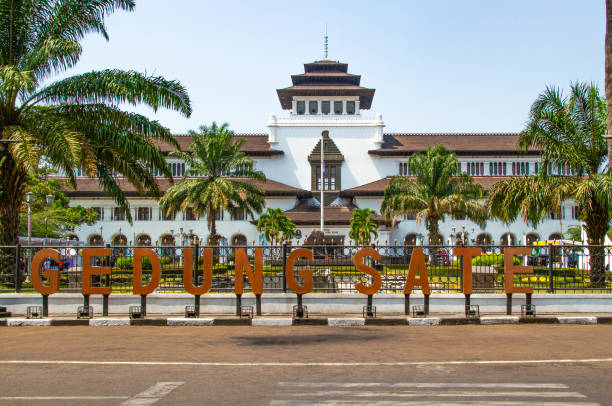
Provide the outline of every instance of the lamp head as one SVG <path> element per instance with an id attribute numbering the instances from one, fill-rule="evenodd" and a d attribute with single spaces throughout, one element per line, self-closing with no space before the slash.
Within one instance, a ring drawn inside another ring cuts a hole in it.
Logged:
<path id="1" fill-rule="evenodd" d="M 54 195 L 50 194 L 49 193 L 46 197 L 46 201 L 48 205 L 52 205 L 53 204 L 55 199 Z"/>
<path id="2" fill-rule="evenodd" d="M 33 199 L 33 194 L 34 196 L 33 192 L 29 191 L 30 192 L 27 192 L 25 196 L 26 196 L 26 202 L 28 203 L 32 203 Z"/>

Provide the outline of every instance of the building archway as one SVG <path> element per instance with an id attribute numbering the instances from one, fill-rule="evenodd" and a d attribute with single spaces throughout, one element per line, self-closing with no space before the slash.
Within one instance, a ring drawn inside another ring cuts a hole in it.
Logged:
<path id="1" fill-rule="evenodd" d="M 492 240 L 492 236 L 488 233 L 481 233 L 477 236 L 476 241 L 476 245 L 486 245 L 491 244 Z"/>
<path id="2" fill-rule="evenodd" d="M 535 242 L 539 241 L 539 235 L 536 233 L 528 233 L 526 236 L 526 245 L 531 245 Z"/>
<path id="3" fill-rule="evenodd" d="M 104 243 L 103 237 L 99 234 L 93 234 L 91 235 L 90 235 L 87 241 L 89 245 L 96 246 L 102 246 Z"/>
<path id="4" fill-rule="evenodd" d="M 562 240 L 563 238 L 561 234 L 559 233 L 553 233 L 549 235 L 548 240 Z"/>
<path id="5" fill-rule="evenodd" d="M 117 234 L 112 237 L 112 245 L 119 246 L 126 246 L 128 242 L 127 237 L 123 234 Z"/>
<path id="6" fill-rule="evenodd" d="M 163 257 L 168 257 L 173 256 L 174 252 L 175 241 L 175 237 L 171 234 L 167 233 L 166 234 L 162 234 L 160 237 L 161 255 Z"/>
<path id="7" fill-rule="evenodd" d="M 247 244 L 247 239 L 245 235 L 241 234 L 236 234 L 231 238 L 232 244 L 232 245 L 239 246 L 246 246 Z"/>
<path id="8" fill-rule="evenodd" d="M 79 241 L 79 238 L 77 234 L 71 233 L 72 234 L 68 234 L 66 238 L 69 241 Z"/>
<path id="9" fill-rule="evenodd" d="M 514 234 L 512 233 L 506 233 L 501 236 L 500 240 L 500 244 L 503 246 L 512 246 L 516 245 L 516 238 Z"/>
<path id="10" fill-rule="evenodd" d="M 410 233 L 406 235 L 404 239 L 404 245 L 413 246 L 413 245 L 417 245 L 418 235 L 415 233 Z"/>
<path id="11" fill-rule="evenodd" d="M 151 246 L 151 237 L 147 234 L 141 234 L 136 237 L 136 245 L 139 246 Z"/>

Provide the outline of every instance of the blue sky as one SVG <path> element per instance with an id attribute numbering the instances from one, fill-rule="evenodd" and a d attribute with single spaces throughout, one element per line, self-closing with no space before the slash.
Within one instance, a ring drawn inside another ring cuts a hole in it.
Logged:
<path id="1" fill-rule="evenodd" d="M 84 51 L 80 63 L 70 73 L 109 68 L 133 69 L 179 80 L 188 90 L 193 103 L 193 114 L 189 120 L 173 112 L 140 110 L 178 133 L 212 122 L 228 122 L 236 132 L 264 132 L 269 113 L 281 111 L 275 89 L 290 86 L 290 75 L 303 72 L 303 63 L 323 58 L 324 24 L 328 25 L 330 59 L 349 63 L 349 72 L 362 75 L 362 86 L 376 89 L 373 106 L 367 115 L 382 113 L 389 132 L 512 132 L 521 130 L 532 102 L 547 84 L 567 88 L 572 81 L 594 81 L 603 91 L 605 10 L 604 0 L 427 0 L 369 1 L 311 0 L 303 2 L 272 1 L 139 0 L 133 13 L 117 12 L 107 19 L 110 42 L 90 35 L 84 42 Z"/>

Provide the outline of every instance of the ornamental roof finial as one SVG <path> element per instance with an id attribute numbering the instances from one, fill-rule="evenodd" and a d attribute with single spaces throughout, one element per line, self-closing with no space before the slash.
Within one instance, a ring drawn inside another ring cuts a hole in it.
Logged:
<path id="1" fill-rule="evenodd" d="M 328 43 L 327 26 L 327 22 L 325 27 L 324 46 L 324 59 L 327 60 L 328 58 Z"/>

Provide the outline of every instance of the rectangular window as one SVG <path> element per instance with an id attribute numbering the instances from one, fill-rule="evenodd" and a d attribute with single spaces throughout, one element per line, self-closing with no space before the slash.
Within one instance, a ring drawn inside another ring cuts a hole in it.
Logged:
<path id="1" fill-rule="evenodd" d="M 405 214 L 404 217 L 405 220 L 416 220 L 416 215 L 414 214 Z"/>
<path id="2" fill-rule="evenodd" d="M 341 115 L 339 114 L 343 114 L 343 105 L 342 101 L 335 101 L 334 104 L 334 114 Z"/>
<path id="3" fill-rule="evenodd" d="M 318 102 L 316 101 L 309 101 L 309 114 L 315 115 L 313 114 L 318 114 Z"/>
<path id="4" fill-rule="evenodd" d="M 239 208 L 235 210 L 233 218 L 235 219 L 233 220 L 243 221 L 246 219 L 246 215 L 244 209 Z"/>
<path id="5" fill-rule="evenodd" d="M 330 183 L 330 190 L 336 190 L 336 168 L 337 167 L 334 166 L 330 167 L 329 181 Z"/>
<path id="6" fill-rule="evenodd" d="M 120 207 L 114 207 L 111 212 L 113 221 L 125 221 L 125 211 Z"/>
<path id="7" fill-rule="evenodd" d="M 215 214 L 215 220 L 217 221 L 221 221 L 223 220 L 224 214 L 222 209 L 218 209 Z"/>
<path id="8" fill-rule="evenodd" d="M 346 113 L 350 115 L 354 115 L 355 113 L 355 101 L 347 101 L 346 103 L 346 107 L 347 111 Z"/>
<path id="9" fill-rule="evenodd" d="M 316 166 L 316 185 L 316 190 L 321 190 L 321 168 L 320 166 Z"/>
<path id="10" fill-rule="evenodd" d="M 304 115 L 305 113 L 305 101 L 298 101 L 297 104 L 297 114 L 300 115 Z"/>
<path id="11" fill-rule="evenodd" d="M 184 220 L 189 221 L 193 221 L 197 220 L 192 207 L 188 207 L 184 212 Z"/>
<path id="12" fill-rule="evenodd" d="M 104 209 L 101 207 L 92 207 L 92 210 L 96 212 L 97 214 L 95 218 L 96 221 L 100 221 L 104 220 Z"/>
<path id="13" fill-rule="evenodd" d="M 174 213 L 168 214 L 164 213 L 160 208 L 159 213 L 159 219 L 162 221 L 171 221 L 175 220 L 175 217 Z"/>
<path id="14" fill-rule="evenodd" d="M 151 220 L 152 208 L 148 207 L 138 207 L 136 210 L 136 219 L 139 221 L 149 221 Z"/>
<path id="15" fill-rule="evenodd" d="M 579 210 L 578 206 L 573 206 L 572 209 L 572 219 L 574 220 L 578 220 L 580 216 L 580 208 Z"/>
<path id="16" fill-rule="evenodd" d="M 400 162 L 399 165 L 399 175 L 404 176 L 411 176 L 410 169 L 407 162 Z"/>
<path id="17" fill-rule="evenodd" d="M 323 114 L 328 115 L 330 112 L 330 101 L 323 101 L 322 104 L 322 108 L 321 106 L 322 112 Z"/>

